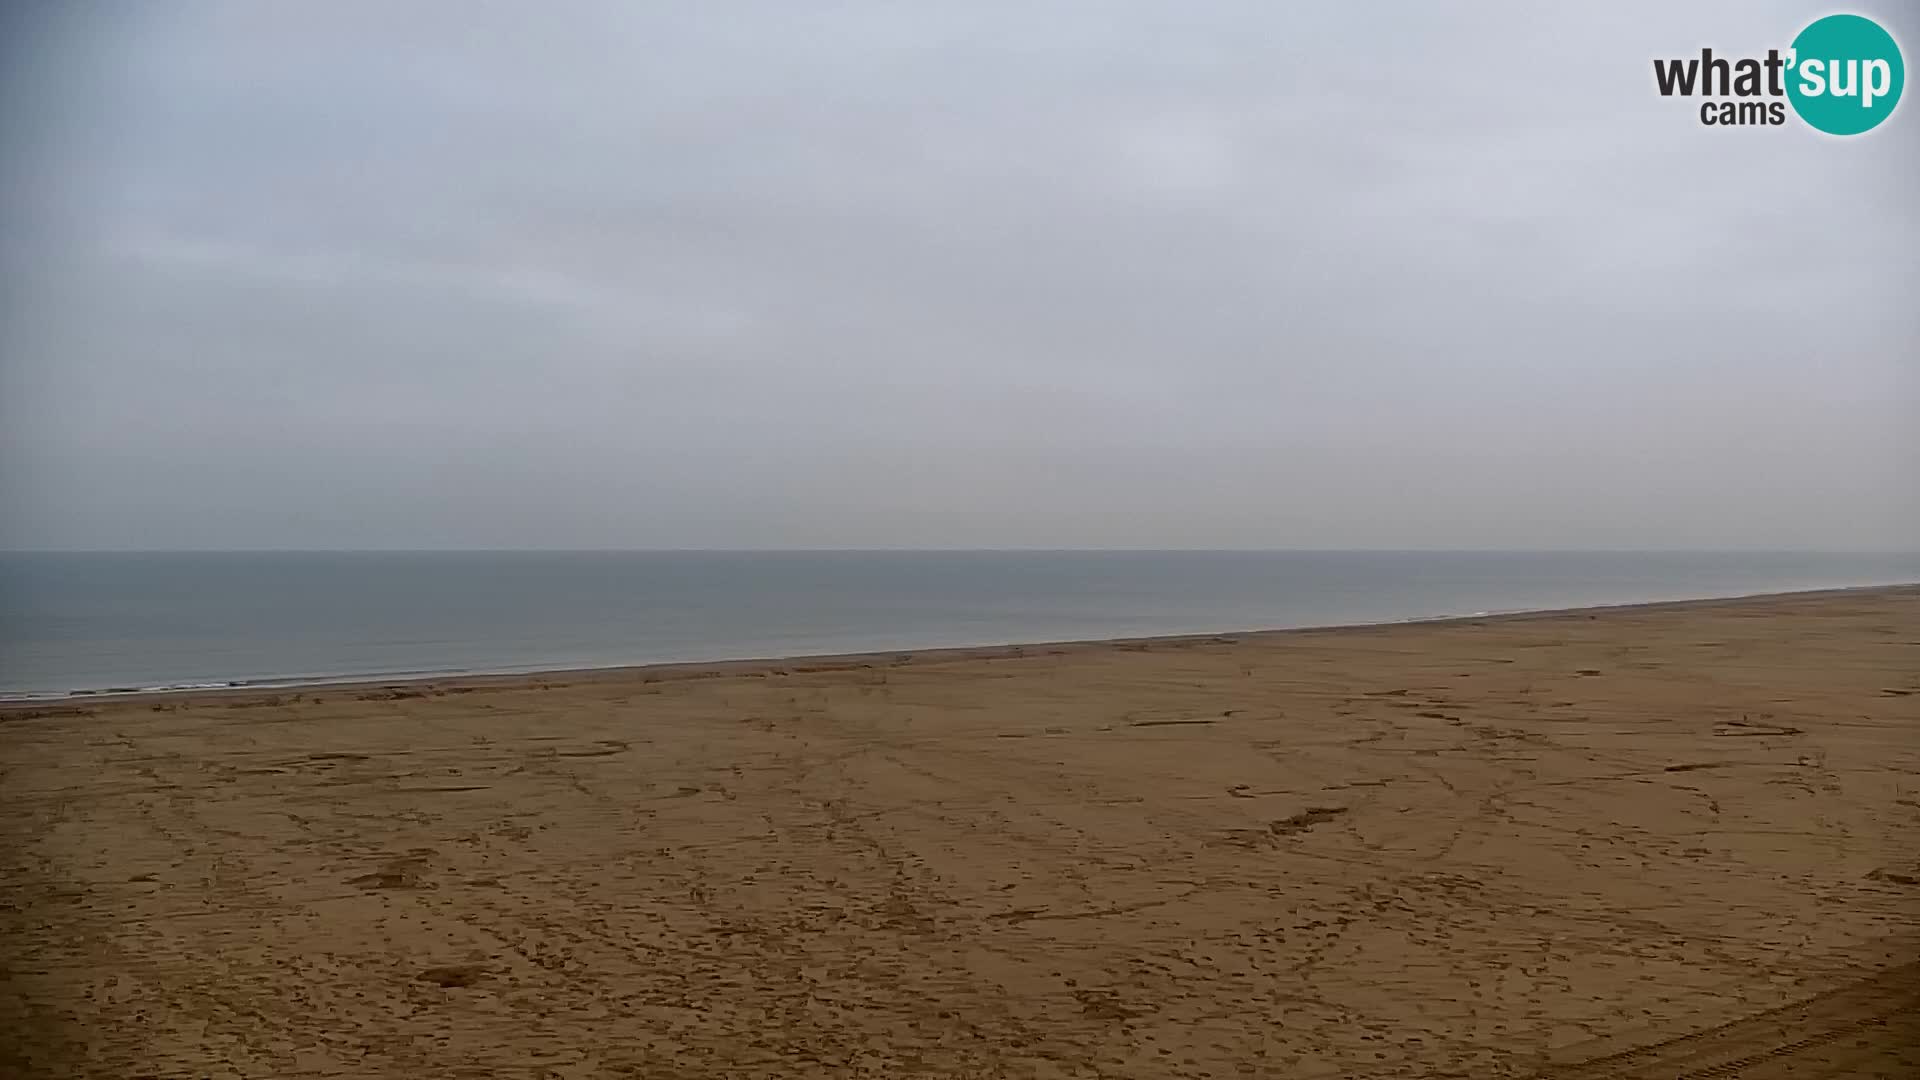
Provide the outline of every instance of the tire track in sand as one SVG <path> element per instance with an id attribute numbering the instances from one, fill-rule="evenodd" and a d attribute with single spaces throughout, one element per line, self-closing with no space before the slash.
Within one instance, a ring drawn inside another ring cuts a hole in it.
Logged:
<path id="1" fill-rule="evenodd" d="M 1776 1077 L 1899 1077 L 1920 1075 L 1920 963 L 1909 963 L 1811 998 L 1708 1029 L 1592 1059 L 1558 1066 L 1536 1074 L 1535 1080 L 1769 1080 Z"/>

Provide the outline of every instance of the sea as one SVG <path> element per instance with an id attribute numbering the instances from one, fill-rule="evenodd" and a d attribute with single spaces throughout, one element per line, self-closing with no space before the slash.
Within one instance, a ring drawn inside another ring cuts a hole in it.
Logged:
<path id="1" fill-rule="evenodd" d="M 0 554 L 0 698 L 51 698 L 86 693 L 435 676 L 1402 621 L 1452 616 L 1920 581 L 1920 553 L 1212 551 L 546 551 L 538 552 L 113 552 Z"/>

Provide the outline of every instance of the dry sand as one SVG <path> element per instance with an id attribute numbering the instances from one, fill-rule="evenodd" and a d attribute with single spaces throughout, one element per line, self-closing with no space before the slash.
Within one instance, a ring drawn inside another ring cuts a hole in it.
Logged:
<path id="1" fill-rule="evenodd" d="M 1920 589 L 1906 588 L 1401 626 L 1012 650 L 90 703 L 83 709 L 15 709 L 0 726 L 1 931 L 0 1074 L 25 1076 L 786 1077 L 1919 1076 Z"/>

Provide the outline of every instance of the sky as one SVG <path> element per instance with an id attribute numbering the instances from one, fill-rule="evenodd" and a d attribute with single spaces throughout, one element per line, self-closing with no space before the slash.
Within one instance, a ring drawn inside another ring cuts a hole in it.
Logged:
<path id="1" fill-rule="evenodd" d="M 1264 2 L 723 3 L 202 3 L 7 7 L 0 147 L 0 548 L 1920 548 L 1920 101 L 1865 137 L 1827 138 L 1801 126 L 1716 129 L 1653 88 L 1654 57 L 1765 54 L 1829 8 L 1801 3 L 1280 5 Z M 1915 56 L 1920 24 L 1911 5 L 1850 7 L 1880 19 Z"/>

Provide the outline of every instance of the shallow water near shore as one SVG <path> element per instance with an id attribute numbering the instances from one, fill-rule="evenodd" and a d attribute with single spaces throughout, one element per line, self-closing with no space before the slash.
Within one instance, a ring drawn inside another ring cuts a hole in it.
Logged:
<path id="1" fill-rule="evenodd" d="M 647 663 L 1294 627 L 1920 581 L 1920 554 L 1505 552 L 836 551 L 832 552 L 444 552 L 20 553 L 0 555 L 0 696 L 55 696 L 78 692 L 615 666 Z"/>

